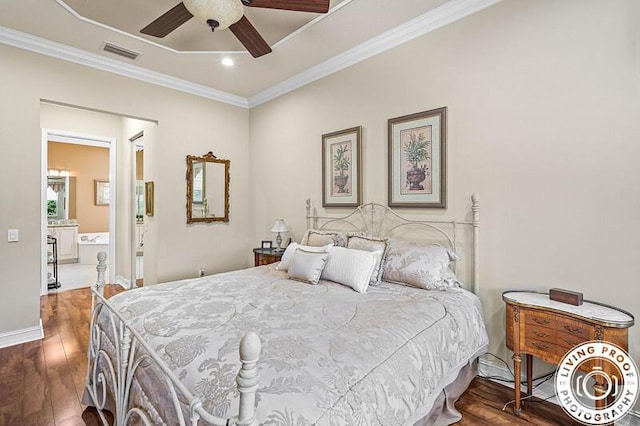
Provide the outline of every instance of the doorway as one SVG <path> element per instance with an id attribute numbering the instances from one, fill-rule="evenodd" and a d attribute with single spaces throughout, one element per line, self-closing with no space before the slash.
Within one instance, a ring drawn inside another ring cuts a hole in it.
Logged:
<path id="1" fill-rule="evenodd" d="M 141 131 L 129 139 L 131 143 L 131 156 L 132 160 L 131 181 L 132 207 L 131 235 L 133 236 L 131 240 L 131 278 L 130 288 L 139 287 L 144 284 L 144 239 L 146 231 L 146 215 L 145 208 L 146 204 L 145 195 L 144 170 L 144 132 Z"/>
<path id="2" fill-rule="evenodd" d="M 47 294 L 50 288 L 65 290 L 64 282 L 60 280 L 61 267 L 67 262 L 66 270 L 75 280 L 78 273 L 91 274 L 86 277 L 82 276 L 77 279 L 86 281 L 86 287 L 95 281 L 95 274 L 90 270 L 95 269 L 95 256 L 91 250 L 107 251 L 111 265 L 115 265 L 116 213 L 116 201 L 115 190 L 110 190 L 116 187 L 116 142 L 114 138 L 89 135 L 50 129 L 42 129 L 42 160 L 41 169 L 42 195 L 41 199 L 42 237 L 41 294 Z M 108 150 L 108 175 L 98 178 L 87 179 L 83 176 L 83 205 L 92 204 L 108 213 L 108 232 L 94 233 L 80 233 L 78 237 L 77 192 L 78 178 L 70 168 L 52 168 L 49 163 L 50 141 L 56 149 L 64 147 Z M 115 283 L 115 268 L 109 268 L 109 281 Z M 82 241 L 82 234 L 86 237 L 86 241 Z M 80 284 L 74 283 L 72 287 Z"/>

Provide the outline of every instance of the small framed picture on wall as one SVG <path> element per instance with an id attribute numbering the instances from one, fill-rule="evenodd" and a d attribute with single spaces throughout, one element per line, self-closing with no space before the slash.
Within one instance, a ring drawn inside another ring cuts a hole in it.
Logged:
<path id="1" fill-rule="evenodd" d="M 108 206 L 110 199 L 110 184 L 109 180 L 94 180 L 95 186 L 95 206 Z"/>
<path id="2" fill-rule="evenodd" d="M 154 181 L 150 181 L 145 183 L 145 212 L 147 216 L 154 216 Z"/>
<path id="3" fill-rule="evenodd" d="M 361 203 L 361 139 L 362 127 L 360 126 L 322 135 L 322 171 L 323 207 L 358 207 Z"/>

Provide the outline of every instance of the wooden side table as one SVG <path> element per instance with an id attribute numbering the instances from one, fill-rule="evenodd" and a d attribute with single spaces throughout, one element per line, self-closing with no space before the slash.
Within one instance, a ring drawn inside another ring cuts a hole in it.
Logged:
<path id="1" fill-rule="evenodd" d="M 285 250 L 279 251 L 274 248 L 269 249 L 257 248 L 253 248 L 254 256 L 254 260 L 255 266 L 265 265 L 280 261 L 283 254 Z"/>
<path id="2" fill-rule="evenodd" d="M 550 364 L 558 364 L 567 352 L 581 343 L 596 340 L 612 343 L 628 352 L 628 328 L 634 324 L 634 317 L 630 313 L 614 307 L 585 300 L 580 307 L 550 300 L 548 294 L 523 291 L 505 291 L 501 297 L 506 304 L 506 321 L 507 347 L 513 351 L 515 383 L 514 389 L 515 395 L 514 413 L 519 416 L 521 411 L 520 388 L 522 354 L 526 354 L 526 368 L 527 394 L 532 395 L 532 358 L 535 356 Z M 604 383 L 596 383 L 596 392 L 599 384 L 604 389 Z M 603 405 L 606 401 L 600 401 Z M 590 367 L 585 364 L 584 368 Z"/>

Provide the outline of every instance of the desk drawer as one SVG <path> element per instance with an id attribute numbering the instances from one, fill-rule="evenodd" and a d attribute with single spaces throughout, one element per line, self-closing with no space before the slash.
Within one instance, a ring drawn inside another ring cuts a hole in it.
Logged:
<path id="1" fill-rule="evenodd" d="M 574 347 L 585 342 L 589 341 L 591 339 L 587 339 L 567 333 L 563 332 L 558 332 L 557 343 L 568 351 Z"/>
<path id="2" fill-rule="evenodd" d="M 529 338 L 524 340 L 522 347 L 523 351 L 533 355 L 539 357 L 545 361 L 553 363 L 558 361 L 566 352 L 565 350 L 555 343 L 536 339 Z"/>
<path id="3" fill-rule="evenodd" d="M 533 325 L 528 325 L 525 329 L 525 339 L 528 340 L 530 339 L 553 343 L 556 343 L 556 330 L 552 328 L 545 327 Z"/>
<path id="4" fill-rule="evenodd" d="M 566 318 L 559 318 L 557 322 L 557 328 L 558 332 L 581 339 L 585 341 L 594 339 L 595 335 L 595 327 L 584 322 L 578 320 L 574 320 Z"/>
<path id="5" fill-rule="evenodd" d="M 528 310 L 524 312 L 525 316 L 525 324 L 529 325 L 545 327 L 551 328 L 555 328 L 556 323 L 557 319 L 555 315 L 549 314 L 542 312 L 536 312 Z"/>

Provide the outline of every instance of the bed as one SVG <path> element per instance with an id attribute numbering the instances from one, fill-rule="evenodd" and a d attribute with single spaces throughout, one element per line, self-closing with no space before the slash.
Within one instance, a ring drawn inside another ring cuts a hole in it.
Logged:
<path id="1" fill-rule="evenodd" d="M 378 281 L 361 292 L 321 276 L 314 286 L 295 279 L 298 256 L 307 251 L 295 249 L 288 271 L 275 264 L 126 291 L 107 300 L 101 295 L 104 282 L 105 254 L 99 256 L 98 281 L 92 292 L 95 299 L 92 315 L 86 389 L 84 403 L 96 407 L 104 423 L 108 422 L 105 410 L 113 413 L 115 424 L 360 425 L 451 424 L 460 418 L 453 405 L 475 376 L 475 360 L 487 350 L 488 341 L 479 300 L 472 292 L 453 285 L 432 290 L 385 281 L 381 268 Z M 479 214 L 478 196 L 474 195 L 469 220 L 407 220 L 382 205 L 367 204 L 342 217 L 320 217 L 307 201 L 307 244 L 315 231 L 315 238 L 331 238 L 338 233 L 366 241 L 391 241 L 435 242 L 449 253 L 456 252 L 464 259 L 455 263 L 455 281 L 464 275 L 477 293 Z M 312 258 L 329 257 L 333 247 Z M 364 250 L 340 249 L 361 255 Z M 410 268 L 400 267 L 395 271 L 401 274 Z"/>

